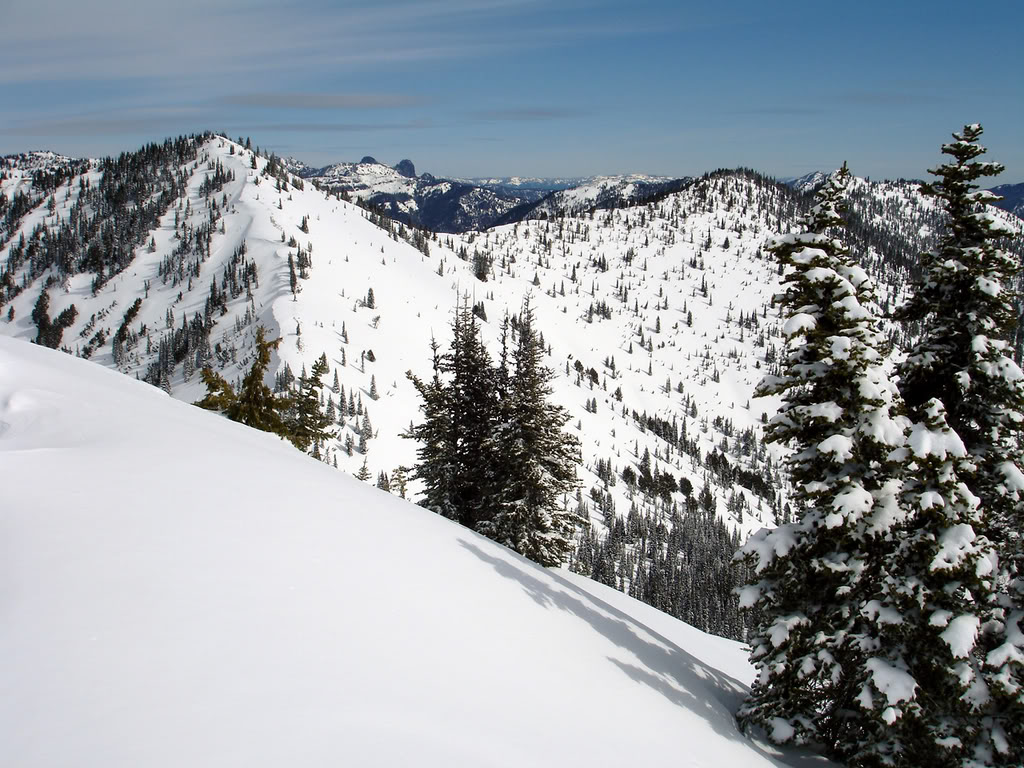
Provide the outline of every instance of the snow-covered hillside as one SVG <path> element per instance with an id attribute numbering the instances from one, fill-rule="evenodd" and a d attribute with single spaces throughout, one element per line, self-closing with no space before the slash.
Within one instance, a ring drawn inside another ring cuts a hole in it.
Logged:
<path id="1" fill-rule="evenodd" d="M 389 222 L 376 226 L 364 210 L 309 187 L 298 189 L 265 174 L 267 162 L 227 140 L 213 137 L 182 167 L 183 191 L 135 250 L 128 266 L 97 288 L 94 274 L 80 273 L 47 288 L 53 316 L 74 303 L 78 317 L 64 332 L 61 345 L 73 353 L 163 385 L 181 400 L 193 401 L 205 394 L 195 369 L 208 362 L 234 381 L 248 368 L 255 325 L 262 324 L 284 339 L 272 366 L 279 373 L 287 366 L 296 375 L 326 351 L 331 367 L 324 392 L 338 408 L 342 392 L 329 391 L 337 371 L 339 387 L 360 413 L 348 414 L 338 440 L 323 449 L 329 460 L 354 473 L 366 461 L 373 476 L 415 463 L 415 445 L 399 436 L 417 415 L 417 398 L 404 373 L 429 374 L 431 336 L 447 344 L 452 309 L 464 298 L 481 303 L 489 318 L 483 334 L 496 350 L 499 321 L 506 310 L 515 313 L 529 293 L 551 352 L 546 362 L 556 372 L 555 395 L 573 414 L 573 428 L 584 442 L 584 493 L 605 483 L 597 475 L 597 459 L 608 460 L 617 474 L 649 452 L 653 469 L 689 479 L 694 498 L 706 482 L 722 514 L 730 491 L 735 497 L 731 520 L 743 534 L 768 522 L 779 489 L 772 458 L 759 441 L 759 423 L 772 404 L 750 401 L 750 389 L 779 350 L 776 323 L 767 306 L 774 291 L 775 267 L 759 255 L 775 193 L 731 176 L 709 181 L 691 198 L 675 195 L 654 206 L 553 221 L 533 221 L 464 236 L 438 236 L 413 249 Z M 101 170 L 66 180 L 53 194 L 53 214 L 43 200 L 17 223 L 5 255 L 10 255 L 24 234 L 30 251 L 34 233 L 68 219 L 84 186 L 99 184 Z M 38 334 L 32 314 L 45 279 L 30 279 L 34 264 L 25 256 L 13 274 L 29 286 L 4 305 L 15 318 L 0 325 L 3 332 L 30 340 Z M 730 468 L 744 467 L 760 476 L 757 493 L 734 486 L 731 470 L 707 471 L 705 458 L 721 452 Z M 343 451 L 347 435 L 356 439 L 365 420 L 373 427 L 367 455 Z M 635 492 L 620 483 L 609 488 L 610 503 L 624 516 Z M 313 262 L 304 278 L 300 264 L 295 294 L 290 289 L 288 261 L 299 262 L 303 253 Z M 490 261 L 486 282 L 474 277 L 474 252 Z M 223 184 L 216 192 L 203 193 L 218 172 Z M 213 327 L 203 340 L 191 328 Z M 141 303 L 126 325 L 124 319 L 136 300 Z"/>
<path id="2" fill-rule="evenodd" d="M 442 518 L 323 466 L 276 439 L 172 399 L 156 388 L 27 342 L 0 338 L 0 526 L 3 532 L 4 617 L 0 637 L 0 764 L 22 768 L 157 766 L 540 766 L 649 764 L 767 766 L 826 764 L 804 753 L 779 754 L 739 735 L 732 717 L 751 674 L 741 645 L 703 634 L 638 602 L 569 572 L 545 570 Z"/>
<path id="3" fill-rule="evenodd" d="M 672 184 L 677 188 L 686 184 L 686 179 L 674 180 L 668 177 L 660 177 L 641 174 L 629 174 L 614 176 L 599 176 L 588 178 L 569 188 L 557 191 L 543 200 L 531 214 L 532 217 L 566 214 L 580 214 L 597 207 L 611 208 L 628 205 L 665 190 Z"/>
<path id="4" fill-rule="evenodd" d="M 783 342 L 771 300 L 778 287 L 778 266 L 760 252 L 766 237 L 791 228 L 801 200 L 789 190 L 751 172 L 720 172 L 643 205 L 528 221 L 460 235 L 438 235 L 412 230 L 301 182 L 279 164 L 215 135 L 150 149 L 120 159 L 49 169 L 45 176 L 13 163 L 2 175 L 0 190 L 10 202 L 0 216 L 0 334 L 35 340 L 45 319 L 46 343 L 161 386 L 188 403 L 206 394 L 197 371 L 208 364 L 237 384 L 250 365 L 257 326 L 282 339 L 270 368 L 282 387 L 325 353 L 330 367 L 322 392 L 325 410 L 335 419 L 337 437 L 317 447 L 326 462 L 377 481 L 403 474 L 416 463 L 416 444 L 401 436 L 419 417 L 418 398 L 405 373 L 430 376 L 430 338 L 447 347 L 453 310 L 462 300 L 479 306 L 485 340 L 496 355 L 501 319 L 530 295 L 549 352 L 544 362 L 556 373 L 552 397 L 567 408 L 583 449 L 580 495 L 565 501 L 590 521 L 580 532 L 570 567 L 718 632 L 739 636 L 728 547 L 786 513 L 787 490 L 779 448 L 763 444 L 761 426 L 776 403 L 751 397 L 755 383 L 782 360 Z M 914 242 L 935 231 L 936 211 L 909 183 L 855 184 L 850 240 L 882 286 L 882 304 L 891 304 L 903 287 Z M 665 531 L 687 525 L 682 553 Z"/>

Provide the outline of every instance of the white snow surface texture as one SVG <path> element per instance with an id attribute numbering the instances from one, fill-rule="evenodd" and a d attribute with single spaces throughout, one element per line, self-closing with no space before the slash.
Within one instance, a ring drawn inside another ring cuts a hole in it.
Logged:
<path id="1" fill-rule="evenodd" d="M 0 337 L 0 586 L 0 765 L 22 768 L 157 766 L 614 766 L 668 762 L 677 767 L 825 764 L 803 752 L 778 752 L 739 735 L 732 715 L 752 675 L 742 645 L 705 634 L 606 587 L 562 571 L 545 570 L 459 526 L 306 457 L 286 443 L 170 398 L 161 391 L 85 361 L 15 340 Z"/>

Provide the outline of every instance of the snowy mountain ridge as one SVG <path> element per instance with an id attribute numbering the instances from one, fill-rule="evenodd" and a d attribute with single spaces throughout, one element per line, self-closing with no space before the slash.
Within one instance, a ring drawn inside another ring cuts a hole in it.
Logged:
<path id="1" fill-rule="evenodd" d="M 580 495 L 566 501 L 590 523 L 580 530 L 570 567 L 722 634 L 738 636 L 728 547 L 788 513 L 781 449 L 762 442 L 762 425 L 775 403 L 751 398 L 755 383 L 782 360 L 783 341 L 772 299 L 778 288 L 778 267 L 761 252 L 765 238 L 790 229 L 805 200 L 790 189 L 751 172 L 716 172 L 642 205 L 523 221 L 478 232 L 445 235 L 414 230 L 313 187 L 270 160 L 220 136 L 179 141 L 40 180 L 26 172 L 10 172 L 0 184 L 5 196 L 17 185 L 25 194 L 0 214 L 0 333 L 48 343 L 159 386 L 188 403 L 206 394 L 197 371 L 207 364 L 236 384 L 251 364 L 256 326 L 282 339 L 270 365 L 274 381 L 284 387 L 324 353 L 331 367 L 320 392 L 338 434 L 316 449 L 325 462 L 378 481 L 406 475 L 416 461 L 416 445 L 401 436 L 419 417 L 418 398 L 405 372 L 429 376 L 431 336 L 447 348 L 453 309 L 463 300 L 479 307 L 483 337 L 496 355 L 501 318 L 529 296 L 549 351 L 544 363 L 554 371 L 553 398 L 567 408 L 583 449 Z M 909 184 L 856 182 L 851 198 L 850 240 L 880 284 L 883 306 L 897 300 L 915 252 L 937 227 L 935 207 Z M 689 531 L 683 539 L 666 535 L 676 528 Z"/>

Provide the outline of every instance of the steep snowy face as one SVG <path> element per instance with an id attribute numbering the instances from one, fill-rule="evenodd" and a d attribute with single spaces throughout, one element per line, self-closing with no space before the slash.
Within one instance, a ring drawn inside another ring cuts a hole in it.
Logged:
<path id="1" fill-rule="evenodd" d="M 742 645 L 702 633 L 600 585 L 562 571 L 545 570 L 442 518 L 331 470 L 278 440 L 169 398 L 158 390 L 64 354 L 0 337 L 0 524 L 4 532 L 4 624 L 0 662 L 0 763 L 25 768 L 131 765 L 162 766 L 397 765 L 596 766 L 673 761 L 685 743 L 688 766 L 785 766 L 807 758 L 770 750 L 739 735 L 732 714 L 746 690 L 750 671 Z M 614 710 L 617 726 L 594 740 L 593 727 Z"/>

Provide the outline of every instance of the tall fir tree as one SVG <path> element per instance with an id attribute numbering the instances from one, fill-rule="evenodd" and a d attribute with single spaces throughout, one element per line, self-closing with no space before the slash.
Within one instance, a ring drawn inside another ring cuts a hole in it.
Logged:
<path id="1" fill-rule="evenodd" d="M 900 367 L 901 389 L 912 415 L 919 420 L 935 399 L 943 404 L 948 425 L 963 443 L 969 459 L 960 468 L 960 478 L 980 501 L 981 531 L 997 550 L 999 569 L 990 619 L 980 640 L 991 697 L 982 728 L 979 759 L 997 765 L 1024 765 L 1024 474 L 1021 470 L 1022 428 L 1024 424 L 1024 374 L 1012 358 L 1012 344 L 1017 328 L 1015 285 L 1021 268 L 998 244 L 1009 231 L 985 204 L 1000 199 L 975 183 L 979 178 L 1001 173 L 1002 164 L 976 160 L 987 150 L 977 142 L 984 130 L 976 123 L 953 135 L 954 141 L 943 145 L 942 152 L 953 159 L 930 171 L 938 180 L 922 185 L 922 192 L 936 199 L 947 213 L 946 230 L 936 250 L 922 254 L 922 273 L 913 286 L 909 300 L 897 314 L 901 319 L 918 324 L 919 334 Z"/>
<path id="2" fill-rule="evenodd" d="M 322 380 L 330 368 L 325 353 L 314 362 L 310 374 L 303 373 L 298 379 L 298 390 L 292 398 L 292 406 L 288 418 L 288 423 L 291 441 L 299 450 L 306 451 L 312 446 L 334 437 L 331 420 L 320 403 L 320 392 L 323 385 Z"/>
<path id="3" fill-rule="evenodd" d="M 988 694 L 974 642 L 986 614 L 987 597 L 991 592 L 992 558 L 989 543 L 975 532 L 980 521 L 979 502 L 958 476 L 971 466 L 962 440 L 947 426 L 943 404 L 935 398 L 924 406 L 921 422 L 913 423 L 906 448 L 900 453 L 905 475 L 901 496 L 900 519 L 886 543 L 882 591 L 861 609 L 876 625 L 878 645 L 868 662 L 870 677 L 859 698 L 861 707 L 872 714 L 871 725 L 849 762 L 853 765 L 876 766 L 969 765 Z"/>
<path id="4" fill-rule="evenodd" d="M 869 660 L 878 651 L 877 626 L 861 609 L 882 590 L 884 541 L 899 517 L 900 466 L 894 453 L 905 441 L 906 422 L 899 415 L 899 396 L 887 373 L 885 341 L 873 319 L 873 285 L 865 271 L 851 259 L 839 236 L 849 173 L 845 165 L 822 186 L 800 233 L 775 237 L 766 247 L 784 268 L 783 291 L 777 298 L 788 315 L 783 329 L 789 341 L 789 355 L 779 375 L 765 377 L 756 389 L 759 396 L 780 395 L 783 404 L 766 429 L 766 441 L 788 443 L 793 450 L 789 462 L 797 520 L 753 536 L 740 551 L 755 574 L 740 595 L 743 606 L 758 608 L 758 620 L 749 640 L 757 676 L 749 697 L 738 714 L 741 724 L 762 726 L 774 742 L 822 743 L 833 757 L 850 758 L 873 732 L 875 718 L 860 700 L 871 678 Z"/>
<path id="5" fill-rule="evenodd" d="M 409 429 L 408 436 L 420 441 L 415 476 L 424 483 L 421 505 L 479 531 L 543 565 L 559 565 L 567 555 L 575 529 L 575 517 L 565 510 L 561 497 L 575 487 L 575 466 L 579 459 L 578 441 L 561 430 L 568 418 L 563 409 L 548 402 L 550 373 L 541 363 L 542 346 L 528 302 L 525 307 L 510 371 L 504 342 L 501 363 L 495 367 L 481 339 L 478 322 L 467 301 L 455 311 L 451 349 L 444 355 L 433 341 L 433 378 L 427 382 L 408 374 L 422 400 L 423 421 Z"/>
<path id="6" fill-rule="evenodd" d="M 570 551 L 577 521 L 564 499 L 576 486 L 576 466 L 579 462 L 580 446 L 575 436 L 562 431 L 569 418 L 565 408 L 550 402 L 552 371 L 543 365 L 544 348 L 528 296 L 520 314 L 516 344 L 512 357 L 514 369 L 499 374 L 502 389 L 497 426 L 489 440 L 496 470 L 501 476 L 490 517 L 478 527 L 482 533 L 542 565 L 556 566 L 562 563 Z"/>
<path id="7" fill-rule="evenodd" d="M 452 350 L 443 363 L 443 370 L 450 376 L 449 391 L 453 440 L 451 457 L 455 494 L 453 502 L 457 512 L 457 521 L 475 530 L 490 516 L 495 490 L 495 478 L 493 448 L 490 439 L 496 426 L 498 397 L 496 371 L 481 337 L 478 320 L 466 298 L 456 312 L 453 324 Z"/>
<path id="8" fill-rule="evenodd" d="M 455 310 L 452 326 L 452 338 L 449 351 L 440 355 L 436 343 L 432 346 L 434 361 L 434 378 L 428 383 L 409 375 L 423 401 L 424 421 L 410 431 L 410 435 L 421 443 L 416 475 L 425 485 L 423 505 L 470 528 L 476 528 L 487 515 L 493 490 L 489 480 L 493 476 L 489 437 L 495 426 L 497 396 L 495 370 L 481 338 L 478 322 L 465 301 Z"/>
<path id="9" fill-rule="evenodd" d="M 270 341 L 266 339 L 264 327 L 260 326 L 256 331 L 254 360 L 237 393 L 223 377 L 209 368 L 204 368 L 201 373 L 202 379 L 208 390 L 207 395 L 195 404 L 204 408 L 224 413 L 230 420 L 237 421 L 257 429 L 274 433 L 291 440 L 291 433 L 284 416 L 291 404 L 290 398 L 276 395 L 263 381 L 271 359 L 271 351 L 279 345 L 280 339 Z"/>
<path id="10" fill-rule="evenodd" d="M 423 492 L 420 504 L 435 513 L 453 520 L 458 518 L 458 511 L 454 501 L 453 460 L 450 455 L 454 439 L 449 389 L 441 377 L 442 367 L 442 357 L 439 343 L 432 338 L 431 343 L 433 376 L 425 382 L 410 371 L 407 375 L 420 396 L 423 418 L 420 423 L 411 427 L 405 436 L 415 440 L 420 444 L 417 450 L 418 464 L 414 467 L 413 476 L 423 483 Z"/>

